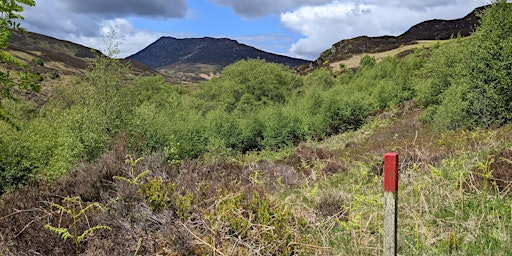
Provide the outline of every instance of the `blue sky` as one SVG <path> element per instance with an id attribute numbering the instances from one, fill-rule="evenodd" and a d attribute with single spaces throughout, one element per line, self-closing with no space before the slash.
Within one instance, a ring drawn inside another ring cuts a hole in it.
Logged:
<path id="1" fill-rule="evenodd" d="M 22 14 L 25 18 L 21 25 L 28 30 L 102 50 L 106 47 L 105 36 L 115 30 L 117 40 L 121 43 L 119 57 L 126 57 L 139 51 L 162 36 L 170 36 L 178 38 L 203 37 L 225 37 L 270 52 L 295 57 L 313 60 L 322 52 L 338 41 L 363 35 L 371 36 L 398 35 L 404 32 L 410 27 L 422 21 L 432 19 L 450 19 L 461 18 L 477 7 L 490 3 L 488 0 L 36 0 L 36 7 L 27 7 Z"/>

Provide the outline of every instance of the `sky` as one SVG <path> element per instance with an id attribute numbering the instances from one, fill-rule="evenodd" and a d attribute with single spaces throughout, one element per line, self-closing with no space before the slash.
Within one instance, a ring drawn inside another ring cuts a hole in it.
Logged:
<path id="1" fill-rule="evenodd" d="M 22 14 L 26 19 L 20 23 L 26 30 L 73 42 L 105 52 L 112 39 L 117 42 L 120 53 L 117 57 L 123 58 L 136 53 L 163 36 L 179 38 L 199 38 L 203 37 L 230 38 L 265 51 L 308 60 L 313 60 L 338 41 L 364 35 L 368 36 L 399 35 L 417 23 L 432 19 L 454 19 L 463 17 L 477 7 L 488 4 L 491 0 L 36 0 L 36 7 L 26 7 Z"/>

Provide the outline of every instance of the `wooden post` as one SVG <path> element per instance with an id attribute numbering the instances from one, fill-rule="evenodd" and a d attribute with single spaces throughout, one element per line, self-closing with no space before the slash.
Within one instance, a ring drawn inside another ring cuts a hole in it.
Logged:
<path id="1" fill-rule="evenodd" d="M 398 189 L 398 153 L 386 153 L 384 156 L 384 235 L 383 239 L 384 251 L 384 256 L 397 256 L 397 213 L 398 199 L 397 195 Z"/>

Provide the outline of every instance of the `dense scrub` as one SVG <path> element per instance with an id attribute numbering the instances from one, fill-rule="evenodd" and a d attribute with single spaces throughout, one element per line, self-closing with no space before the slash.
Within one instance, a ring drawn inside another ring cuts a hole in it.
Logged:
<path id="1" fill-rule="evenodd" d="M 504 1 L 499 1 L 483 14 L 482 24 L 470 38 L 458 38 L 416 51 L 404 57 L 388 57 L 379 62 L 368 56 L 362 58 L 358 70 L 345 69 L 337 73 L 322 68 L 302 77 L 283 66 L 259 60 L 243 60 L 225 68 L 221 76 L 204 83 L 186 86 L 166 84 L 162 77 L 131 77 L 128 67 L 117 60 L 98 56 L 84 77 L 52 87 L 52 98 L 42 107 L 24 99 L 2 98 L 2 105 L 11 120 L 0 125 L 0 254 L 25 254 L 64 255 L 77 251 L 89 255 L 161 254 L 169 255 L 272 255 L 379 254 L 381 245 L 381 155 L 386 151 L 400 151 L 403 176 L 403 219 L 400 249 L 405 254 L 510 254 L 510 164 L 511 62 L 512 7 Z M 77 227 L 87 235 L 74 245 L 45 229 L 45 225 L 62 228 Z M 92 209 L 85 214 L 62 214 L 70 209 Z M 108 228 L 92 231 L 97 224 Z M 486 241 L 483 247 L 477 241 Z"/>

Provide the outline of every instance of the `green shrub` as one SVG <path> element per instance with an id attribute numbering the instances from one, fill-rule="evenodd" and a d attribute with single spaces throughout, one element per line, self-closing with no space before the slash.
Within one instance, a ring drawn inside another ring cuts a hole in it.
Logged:
<path id="1" fill-rule="evenodd" d="M 264 105 L 282 104 L 286 103 L 287 98 L 292 94 L 294 90 L 302 85 L 302 79 L 296 75 L 288 68 L 282 65 L 273 63 L 268 63 L 263 60 L 250 59 L 240 61 L 226 67 L 223 71 L 221 77 L 212 80 L 201 86 L 201 90 L 195 94 L 204 101 L 213 102 L 214 107 L 230 112 L 235 111 L 241 115 L 261 109 Z"/>
<path id="2" fill-rule="evenodd" d="M 442 101 L 442 93 L 455 83 L 461 76 L 462 69 L 467 64 L 467 39 L 458 38 L 457 39 L 439 46 L 432 50 L 431 57 L 425 64 L 419 73 L 419 77 L 421 80 L 416 81 L 416 99 L 422 106 L 439 105 Z"/>
<path id="3" fill-rule="evenodd" d="M 447 89 L 445 93 L 440 94 L 445 88 L 446 84 L 434 85 L 423 94 L 422 101 L 427 104 L 434 104 L 441 101 L 434 120 L 441 129 L 468 128 L 500 126 L 512 121 L 512 19 L 512 6 L 504 0 L 494 1 L 490 7 L 486 9 L 481 17 L 481 24 L 476 31 L 468 41 L 467 56 L 468 60 L 462 68 L 456 83 Z M 429 101 L 429 96 L 441 95 L 441 99 L 434 99 Z M 453 92 L 455 90 L 460 92 Z"/>
<path id="4" fill-rule="evenodd" d="M 140 192 L 145 198 L 147 203 L 151 210 L 157 212 L 167 208 L 171 207 L 174 202 L 175 198 L 176 190 L 176 184 L 169 181 L 164 181 L 160 175 L 149 180 L 140 186 Z"/>
<path id="5" fill-rule="evenodd" d="M 323 116 L 323 121 L 325 124 L 326 129 L 325 134 L 331 135 L 359 128 L 363 124 L 365 123 L 367 117 L 371 110 L 371 107 L 365 98 L 350 97 L 352 98 L 342 97 L 333 93 L 328 96 L 327 97 L 320 110 Z"/>
<path id="6" fill-rule="evenodd" d="M 43 67 L 44 65 L 44 61 L 42 59 L 35 57 L 36 58 L 32 58 L 31 61 L 32 65 L 37 66 Z"/>
<path id="7" fill-rule="evenodd" d="M 364 55 L 360 60 L 360 64 L 359 62 L 361 68 L 370 67 L 372 67 L 376 65 L 376 61 L 375 57 L 372 57 L 368 55 Z"/>
<path id="8" fill-rule="evenodd" d="M 279 107 L 268 107 L 263 111 L 259 113 L 259 117 L 262 121 L 264 125 L 262 133 L 263 140 L 262 141 L 262 147 L 270 149 L 276 149 L 285 147 L 291 145 L 295 142 L 300 138 L 300 124 L 298 119 L 288 114 Z"/>

